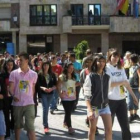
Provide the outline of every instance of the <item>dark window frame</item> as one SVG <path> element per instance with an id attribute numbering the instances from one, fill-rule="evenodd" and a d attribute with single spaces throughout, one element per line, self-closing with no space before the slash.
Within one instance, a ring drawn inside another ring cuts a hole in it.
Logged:
<path id="1" fill-rule="evenodd" d="M 88 23 L 90 25 L 101 25 L 102 24 L 101 19 L 101 4 L 99 3 L 95 3 L 97 4 L 88 4 L 88 20 L 89 18 Z M 95 12 L 95 7 L 96 5 L 100 5 L 100 15 L 96 15 L 90 16 L 89 13 L 89 6 L 92 5 L 94 6 L 94 14 Z M 95 24 L 90 24 L 90 17 L 92 17 L 94 21 L 93 23 Z M 96 22 L 97 20 L 95 19 L 99 18 L 100 23 L 98 24 L 96 24 Z"/>
<path id="2" fill-rule="evenodd" d="M 83 12 L 84 14 L 84 8 L 83 10 L 84 6 L 83 4 L 71 4 L 72 18 L 72 25 L 83 25 L 85 23 L 83 21 L 84 17 L 83 19 L 84 15 Z M 72 6 L 77 6 L 75 7 L 82 6 L 82 15 L 81 16 L 75 15 L 73 15 Z"/>
<path id="3" fill-rule="evenodd" d="M 45 4 L 47 5 L 30 5 L 30 26 L 57 26 L 57 4 Z M 31 22 L 32 18 L 35 18 L 37 22 L 37 18 L 41 17 L 42 19 L 42 24 L 33 23 Z M 45 15 L 44 8 L 45 6 L 49 6 L 49 9 L 50 15 L 48 16 Z M 42 6 L 42 15 L 37 15 L 37 6 Z M 53 6 L 54 5 L 56 8 L 56 15 L 52 15 L 51 10 L 51 6 Z M 33 7 L 35 7 L 36 13 L 36 15 L 35 16 L 31 15 L 32 6 Z M 49 22 L 50 20 L 50 24 L 45 24 L 45 18 L 48 17 L 50 18 Z M 52 24 L 52 19 L 55 18 L 56 20 L 55 24 Z"/>

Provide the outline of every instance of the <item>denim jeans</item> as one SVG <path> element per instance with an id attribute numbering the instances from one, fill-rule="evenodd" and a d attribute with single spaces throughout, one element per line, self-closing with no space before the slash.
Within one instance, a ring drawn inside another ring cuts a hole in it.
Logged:
<path id="1" fill-rule="evenodd" d="M 128 108 L 129 112 L 131 110 L 138 110 L 138 106 L 137 106 L 134 104 L 132 96 L 128 93 Z M 132 89 L 134 93 L 138 100 L 139 102 L 140 95 L 138 89 Z"/>
<path id="2" fill-rule="evenodd" d="M 58 94 L 57 90 L 52 91 L 54 92 L 52 101 L 50 105 L 50 110 L 54 111 L 57 107 L 58 99 Z"/>
<path id="3" fill-rule="evenodd" d="M 0 110 L 0 136 L 5 136 L 6 132 L 6 128 L 5 121 L 4 114 L 2 110 Z"/>
<path id="4" fill-rule="evenodd" d="M 41 97 L 42 101 L 43 113 L 43 124 L 44 128 L 48 128 L 48 117 L 49 107 L 51 102 L 53 98 L 53 94 L 46 94 L 48 93 L 44 94 L 42 93 L 41 95 L 42 99 Z"/>

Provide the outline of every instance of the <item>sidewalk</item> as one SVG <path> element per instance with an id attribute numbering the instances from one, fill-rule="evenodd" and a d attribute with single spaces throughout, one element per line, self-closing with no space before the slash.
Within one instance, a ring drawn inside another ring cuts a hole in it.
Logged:
<path id="1" fill-rule="evenodd" d="M 85 102 L 82 95 L 81 95 L 78 106 L 75 112 L 73 113 L 72 114 L 72 125 L 75 130 L 75 134 L 72 136 L 67 133 L 67 129 L 63 128 L 63 123 L 64 113 L 63 108 L 60 104 L 58 107 L 59 111 L 55 111 L 54 114 L 55 115 L 49 114 L 49 120 L 50 134 L 46 135 L 44 133 L 42 122 L 42 106 L 43 105 L 39 104 L 38 109 L 38 115 L 35 121 L 35 127 L 37 140 L 87 140 L 88 129 L 86 125 L 85 126 L 86 113 L 86 109 Z M 140 122 L 135 122 L 137 123 L 130 124 L 130 126 L 132 134 L 132 140 L 140 140 Z M 113 140 L 121 140 L 121 132 L 120 127 L 116 119 L 116 117 L 114 122 L 113 129 Z M 99 118 L 98 122 L 99 132 L 100 133 L 97 137 L 96 135 L 96 140 L 103 140 L 104 136 L 104 129 L 102 121 L 100 117 Z M 21 140 L 28 140 L 27 136 L 25 131 L 22 130 L 21 135 Z M 12 139 L 13 140 L 14 140 L 13 136 Z M 140 111 L 139 114 L 140 116 Z"/>

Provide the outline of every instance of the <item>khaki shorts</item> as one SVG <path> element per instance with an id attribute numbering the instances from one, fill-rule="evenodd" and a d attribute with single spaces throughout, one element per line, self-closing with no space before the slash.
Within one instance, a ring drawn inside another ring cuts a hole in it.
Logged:
<path id="1" fill-rule="evenodd" d="M 14 118 L 15 124 L 14 122 L 15 129 L 19 129 L 24 127 L 25 130 L 30 131 L 34 131 L 34 124 L 35 114 L 35 110 L 34 105 L 29 105 L 25 106 L 15 106 L 13 107 L 14 113 L 13 111 Z"/>

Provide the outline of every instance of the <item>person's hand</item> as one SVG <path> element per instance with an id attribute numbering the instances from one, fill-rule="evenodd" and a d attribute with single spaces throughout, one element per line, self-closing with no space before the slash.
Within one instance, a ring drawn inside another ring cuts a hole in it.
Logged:
<path id="1" fill-rule="evenodd" d="M 19 102 L 19 99 L 17 97 L 13 97 L 13 99 L 15 102 Z"/>
<path id="2" fill-rule="evenodd" d="M 49 91 L 48 87 L 47 89 L 46 87 L 44 91 L 48 93 Z"/>
<path id="3" fill-rule="evenodd" d="M 137 96 L 133 97 L 133 101 L 136 106 L 138 106 L 138 99 L 135 97 Z"/>
<path id="4" fill-rule="evenodd" d="M 51 89 L 50 87 L 48 90 L 49 93 L 53 91 L 52 87 Z"/>
<path id="5" fill-rule="evenodd" d="M 0 94 L 0 99 L 3 99 L 4 98 L 2 94 Z"/>
<path id="6" fill-rule="evenodd" d="M 64 94 L 63 93 L 59 93 L 59 96 L 62 100 L 64 98 Z"/>
<path id="7" fill-rule="evenodd" d="M 43 91 L 48 92 L 49 92 L 48 89 L 49 88 L 44 87 L 40 87 Z"/>
<path id="8" fill-rule="evenodd" d="M 94 120 L 95 119 L 94 112 L 93 111 L 89 111 L 88 114 L 88 119 L 90 120 Z"/>

